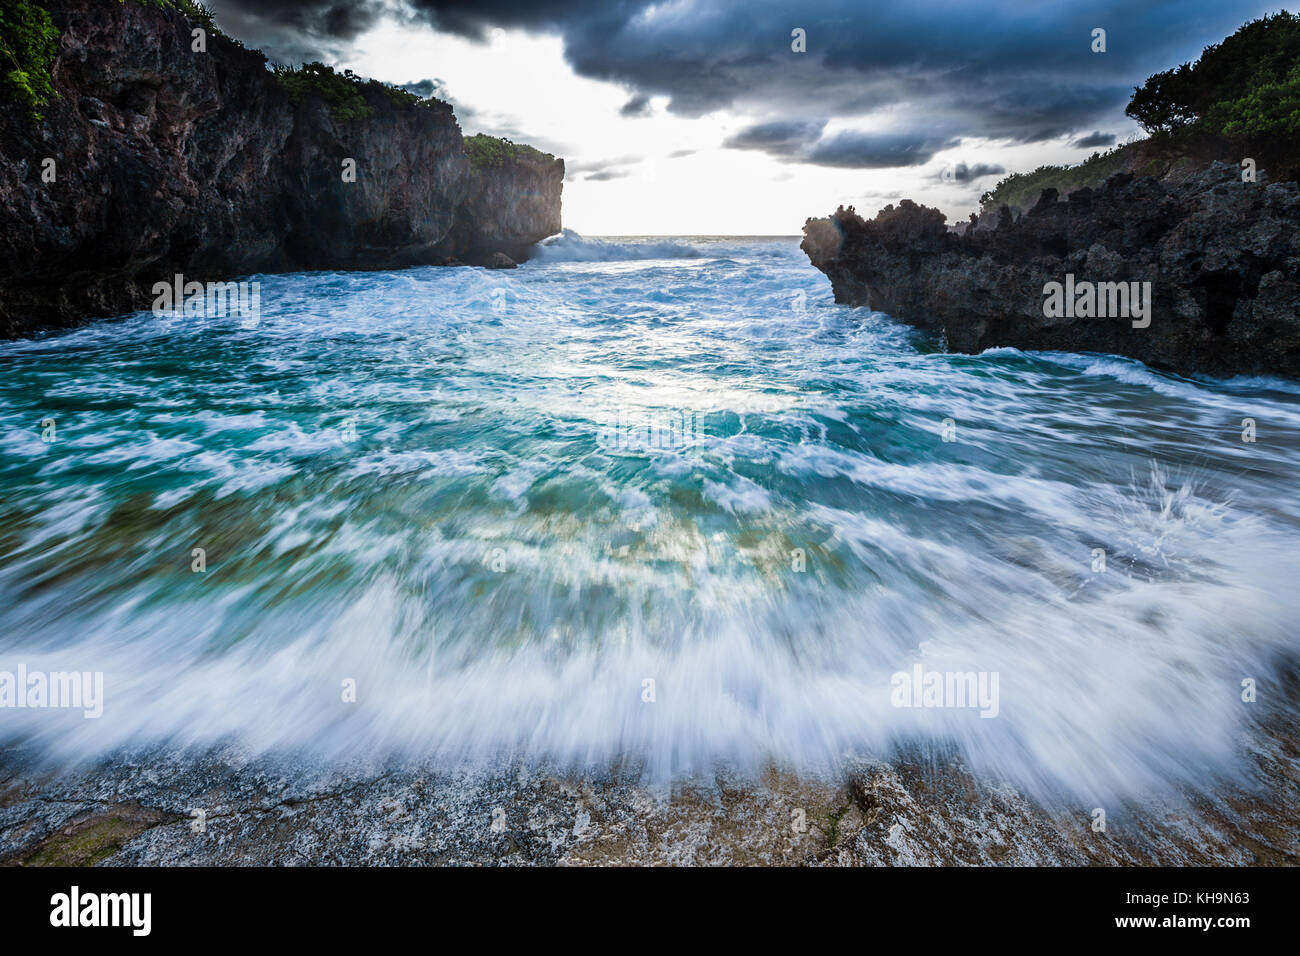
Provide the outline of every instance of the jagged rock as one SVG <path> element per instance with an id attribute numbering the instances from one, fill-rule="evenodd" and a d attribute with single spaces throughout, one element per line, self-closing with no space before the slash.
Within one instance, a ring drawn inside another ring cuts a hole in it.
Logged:
<path id="1" fill-rule="evenodd" d="M 1018 218 L 1005 206 L 957 230 L 948 230 L 941 212 L 904 200 L 868 221 L 842 207 L 832 217 L 807 220 L 802 247 L 814 265 L 829 276 L 837 303 L 873 308 L 944 336 L 948 349 L 972 354 L 993 347 L 1116 353 L 1182 373 L 1300 375 L 1300 328 L 1296 292 L 1300 279 L 1300 190 L 1295 183 L 1243 183 L 1238 169 L 1218 163 L 1178 183 L 1119 173 L 1096 189 L 1078 189 L 1061 201 L 1054 190 L 1045 190 L 1038 203 Z M 1151 282 L 1153 301 L 1149 328 L 1135 328 L 1128 317 L 1050 318 L 1044 314 L 1045 284 L 1063 281 L 1067 273 L 1089 282 Z"/>
<path id="2" fill-rule="evenodd" d="M 486 268 L 493 269 L 512 269 L 517 267 L 516 262 L 508 256 L 500 252 L 494 252 L 487 260 L 485 264 Z"/>
<path id="3" fill-rule="evenodd" d="M 578 775 L 524 764 L 452 770 L 366 758 L 326 764 L 252 757 L 234 750 L 141 752 L 55 771 L 25 760 L 18 748 L 0 749 L 0 866 L 13 865 L 573 865 L 1296 865 L 1300 860 L 1300 829 L 1296 825 L 1298 752 L 1291 722 L 1282 717 L 1249 743 L 1251 771 L 1241 787 L 1220 787 L 1212 797 L 1164 795 L 1111 803 L 1107 831 L 1092 830 L 1094 800 L 1041 804 L 1005 783 L 980 777 L 952 758 L 907 761 L 851 760 L 837 775 L 801 777 L 772 770 L 759 775 L 726 772 L 665 785 L 642 783 L 622 770 Z"/>
<path id="4" fill-rule="evenodd" d="M 44 120 L 34 122 L 19 105 L 0 105 L 0 337 L 150 306 L 152 284 L 180 273 L 192 281 L 219 280 L 250 273 L 318 269 L 379 269 L 438 263 L 486 247 L 523 260 L 531 244 L 560 231 L 561 160 L 508 159 L 489 170 L 473 169 L 451 106 L 440 102 L 401 106 L 377 87 L 358 87 L 373 116 L 339 122 L 321 99 L 308 97 L 295 107 L 266 65 L 265 56 L 212 33 L 205 53 L 191 50 L 190 24 L 178 10 L 153 4 L 71 0 L 45 2 L 62 36 L 52 74 L 58 97 L 42 108 Z M 42 181 L 44 159 L 55 160 L 55 182 Z M 344 181 L 343 162 L 355 159 L 355 182 Z"/>

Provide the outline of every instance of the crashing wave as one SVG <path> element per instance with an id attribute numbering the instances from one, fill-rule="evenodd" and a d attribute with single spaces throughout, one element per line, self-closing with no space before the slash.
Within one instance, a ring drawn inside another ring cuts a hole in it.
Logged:
<path id="1" fill-rule="evenodd" d="M 546 262 L 581 261 L 599 262 L 629 260 L 704 258 L 711 253 L 685 243 L 662 239 L 619 241 L 586 238 L 572 230 L 566 229 L 559 235 L 548 238 L 534 247 L 533 260 Z"/>

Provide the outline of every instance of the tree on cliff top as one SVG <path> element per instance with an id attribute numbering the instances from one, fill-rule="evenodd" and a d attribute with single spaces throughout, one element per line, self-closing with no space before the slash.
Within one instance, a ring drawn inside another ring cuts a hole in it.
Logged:
<path id="1" fill-rule="evenodd" d="M 1167 132 L 1199 124 L 1208 132 L 1223 135 L 1287 135 L 1295 132 L 1300 119 L 1300 78 L 1295 71 L 1300 62 L 1300 17 L 1284 11 L 1249 22 L 1219 44 L 1207 46 L 1198 60 L 1151 76 L 1141 87 L 1136 88 L 1126 113 L 1151 133 Z"/>

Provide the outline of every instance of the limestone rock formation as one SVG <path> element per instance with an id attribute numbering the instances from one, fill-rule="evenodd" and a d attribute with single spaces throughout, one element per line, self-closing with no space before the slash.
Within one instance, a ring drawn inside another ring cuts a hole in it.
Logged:
<path id="1" fill-rule="evenodd" d="M 802 248 L 830 280 L 837 302 L 883 311 L 892 317 L 942 334 L 949 350 L 973 354 L 992 347 L 1115 353 L 1178 373 L 1300 375 L 1300 188 L 1294 183 L 1243 182 L 1238 169 L 1218 163 L 1178 184 L 1118 173 L 1097 189 L 1079 189 L 1063 200 L 1047 189 L 1033 208 L 1018 217 L 1005 207 L 956 230 L 947 228 L 941 212 L 905 200 L 868 220 L 843 207 L 829 218 L 807 220 Z M 1068 281 L 1083 283 L 1151 283 L 1150 325 L 1126 315 L 1047 316 L 1045 286 Z"/>
<path id="2" fill-rule="evenodd" d="M 488 170 L 474 169 L 451 107 L 437 100 L 403 103 L 376 84 L 358 86 L 369 116 L 338 118 L 319 96 L 292 100 L 261 54 L 213 32 L 206 36 L 206 50 L 194 51 L 190 21 L 176 9 L 151 3 L 53 0 L 44 3 L 61 35 L 52 74 L 57 97 L 43 107 L 40 121 L 16 104 L 0 104 L 0 337 L 149 307 L 152 285 L 180 273 L 189 281 L 216 281 L 250 273 L 322 269 L 383 269 L 460 260 L 478 264 L 497 251 L 521 262 L 532 244 L 559 231 L 563 160 L 508 157 Z"/>

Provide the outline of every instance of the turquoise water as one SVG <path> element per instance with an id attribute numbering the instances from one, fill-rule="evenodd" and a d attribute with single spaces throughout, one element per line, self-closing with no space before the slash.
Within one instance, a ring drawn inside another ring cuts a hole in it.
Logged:
<path id="1" fill-rule="evenodd" d="M 0 709 L 0 733 L 67 759 L 129 745 L 237 742 L 252 749 L 480 761 L 518 754 L 585 765 L 627 759 L 663 776 L 726 763 L 822 768 L 849 754 L 888 756 L 898 745 L 943 745 L 1022 786 L 1090 794 L 1140 790 L 1241 774 L 1237 736 L 1257 718 L 1240 693 L 1245 677 L 1272 694 L 1300 618 L 1300 388 L 1278 381 L 1191 382 L 1115 357 L 997 352 L 959 357 L 883 315 L 838 306 L 793 239 L 586 240 L 568 234 L 519 270 L 444 269 L 261 276 L 261 321 L 140 314 L 34 340 L 0 343 L 0 666 L 105 672 L 104 713 Z M 998 674 L 997 717 L 966 708 L 895 707 L 891 676 L 920 664 L 928 671 Z M 1257 441 L 1242 442 L 1242 419 L 1256 420 Z"/>

